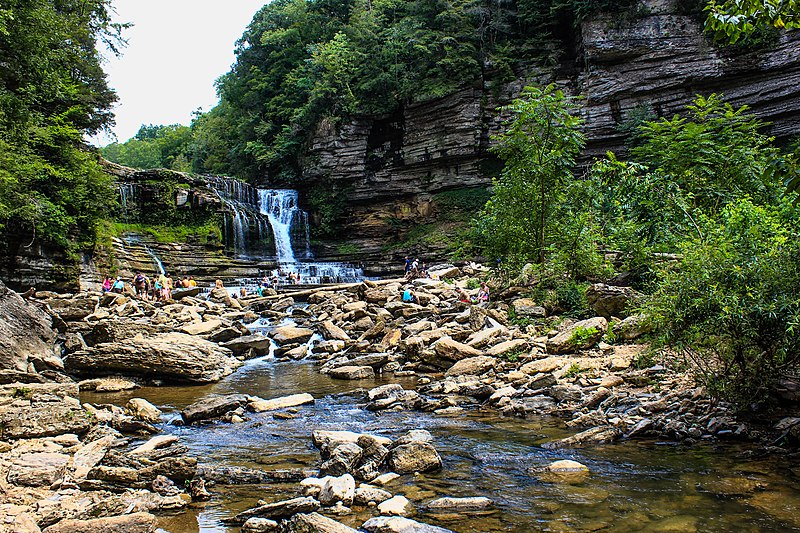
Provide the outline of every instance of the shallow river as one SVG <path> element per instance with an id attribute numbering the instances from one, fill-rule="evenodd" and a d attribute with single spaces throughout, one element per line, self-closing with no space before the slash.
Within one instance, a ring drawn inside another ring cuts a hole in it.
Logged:
<path id="1" fill-rule="evenodd" d="M 538 445 L 569 434 L 559 421 L 503 418 L 488 410 L 448 418 L 419 412 L 368 412 L 359 405 L 359 395 L 347 394 L 357 388 L 370 388 L 386 382 L 379 379 L 356 382 L 336 381 L 318 373 L 312 363 L 279 362 L 267 358 L 252 361 L 224 381 L 211 386 L 146 388 L 114 395 L 84 395 L 84 401 L 123 404 L 131 397 L 144 397 L 165 411 L 163 431 L 178 435 L 202 464 L 235 465 L 268 469 L 318 467 L 319 456 L 310 439 L 312 429 L 351 430 L 395 437 L 414 427 L 430 430 L 444 462 L 443 471 L 430 475 L 404 476 L 388 487 L 393 494 L 403 494 L 421 509 L 424 503 L 439 496 L 487 496 L 496 502 L 498 510 L 484 515 L 460 516 L 431 515 L 421 511 L 416 519 L 449 528 L 458 533 L 556 531 L 748 532 L 800 530 L 800 493 L 796 475 L 800 469 L 780 458 L 747 459 L 746 448 L 708 445 L 682 446 L 667 443 L 633 442 L 574 450 L 545 450 Z M 317 397 L 316 405 L 300 407 L 295 419 L 275 420 L 271 413 L 249 414 L 247 423 L 181 427 L 169 424 L 181 408 L 209 394 L 248 393 L 268 399 L 305 391 Z M 160 527 L 172 533 L 239 531 L 222 525 L 221 520 L 253 505 L 258 499 L 275 500 L 298 496 L 298 483 L 240 487 L 208 487 L 215 497 L 179 515 L 162 517 Z M 559 459 L 574 459 L 588 466 L 592 473 L 587 482 L 577 486 L 542 483 L 527 471 Z M 336 518 L 352 526 L 358 526 L 372 514 L 366 509 L 359 514 Z"/>

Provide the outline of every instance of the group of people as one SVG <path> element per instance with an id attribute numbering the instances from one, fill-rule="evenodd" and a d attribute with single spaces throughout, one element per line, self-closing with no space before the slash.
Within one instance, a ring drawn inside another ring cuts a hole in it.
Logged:
<path id="1" fill-rule="evenodd" d="M 490 292 L 486 282 L 482 282 L 476 296 L 470 296 L 464 289 L 460 288 L 457 289 L 459 301 L 464 303 L 477 304 L 488 303 L 490 300 Z"/>
<path id="2" fill-rule="evenodd" d="M 425 263 L 421 263 L 418 257 L 412 260 L 407 256 L 405 257 L 404 276 L 407 281 L 422 278 L 429 278 L 430 276 Z"/>
<path id="3" fill-rule="evenodd" d="M 132 286 L 136 296 L 145 300 L 160 301 L 168 300 L 172 298 L 172 291 L 176 288 L 189 288 L 196 287 L 197 283 L 192 276 L 185 276 L 181 279 L 174 280 L 169 273 L 163 273 L 152 279 L 141 272 L 137 272 L 131 281 Z M 102 291 L 122 294 L 126 288 L 125 282 L 119 275 L 113 282 L 111 277 L 106 276 L 102 285 Z"/>

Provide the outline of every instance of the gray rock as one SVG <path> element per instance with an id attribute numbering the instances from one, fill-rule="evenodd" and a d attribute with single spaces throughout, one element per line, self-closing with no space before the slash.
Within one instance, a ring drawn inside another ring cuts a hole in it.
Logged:
<path id="1" fill-rule="evenodd" d="M 191 423 L 199 421 L 218 418 L 227 413 L 234 410 L 245 406 L 248 402 L 247 396 L 240 394 L 233 394 L 235 395 L 214 396 L 202 399 L 188 406 L 181 411 L 181 415 L 185 423 Z"/>
<path id="2" fill-rule="evenodd" d="M 250 357 L 259 357 L 269 353 L 271 343 L 270 338 L 263 335 L 254 334 L 239 337 L 235 339 L 222 343 L 221 346 L 230 350 L 236 355 L 246 355 Z"/>
<path id="3" fill-rule="evenodd" d="M 596 283 L 587 288 L 586 293 L 586 297 L 590 306 L 598 315 L 606 318 L 615 317 L 626 317 L 626 311 L 634 300 L 641 296 L 638 292 L 629 287 L 622 287 L 609 285 L 601 283 Z"/>
<path id="4" fill-rule="evenodd" d="M 79 375 L 92 374 L 111 374 L 134 375 L 180 382 L 205 383 L 214 382 L 231 373 L 242 364 L 232 356 L 232 352 L 209 341 L 181 333 L 162 333 L 147 337 L 136 337 L 125 339 L 119 342 L 100 344 L 92 348 L 68 355 L 65 359 L 65 364 L 68 371 Z"/>
<path id="5" fill-rule="evenodd" d="M 375 378 L 375 370 L 370 366 L 345 366 L 332 369 L 329 374 L 333 378 L 347 380 L 353 380 Z"/>
<path id="6" fill-rule="evenodd" d="M 63 520 L 43 530 L 43 533 L 152 533 L 156 531 L 157 523 L 156 517 L 149 513 L 140 512 L 136 513 L 88 520 L 77 520 L 73 519 Z"/>
<path id="7" fill-rule="evenodd" d="M 454 533 L 453 531 L 443 528 L 422 523 L 407 518 L 399 517 L 375 517 L 370 519 L 362 525 L 362 528 L 369 533 Z"/>
<path id="8" fill-rule="evenodd" d="M 308 514 L 299 514 L 294 516 L 290 519 L 283 522 L 282 526 L 284 533 L 357 533 L 357 531 L 341 523 L 326 517 L 317 513 L 312 513 Z"/>
<path id="9" fill-rule="evenodd" d="M 27 373 L 31 363 L 47 360 L 54 356 L 54 346 L 56 334 L 52 327 L 52 319 L 43 311 L 23 298 L 0 282 L 0 317 L 4 317 L 0 322 L 0 375 L 8 371 L 16 371 L 22 373 Z M 0 378 L 1 382 L 9 383 L 5 378 Z"/>
<path id="10" fill-rule="evenodd" d="M 279 530 L 279 526 L 278 522 L 265 518 L 254 518 L 249 519 L 243 524 L 241 529 L 242 533 L 264 533 L 275 532 Z"/>
<path id="11" fill-rule="evenodd" d="M 608 324 L 607 320 L 602 317 L 596 317 L 578 322 L 569 327 L 557 335 L 549 339 L 546 344 L 548 353 L 555 354 L 571 353 L 578 350 L 590 348 L 598 343 L 606 332 Z"/>
<path id="12" fill-rule="evenodd" d="M 445 376 L 450 376 L 473 375 L 480 376 L 493 369 L 497 361 L 494 357 L 484 356 L 478 356 L 461 360 L 455 363 L 445 374 Z"/>
<path id="13" fill-rule="evenodd" d="M 313 330 L 305 328 L 300 328 L 292 326 L 283 326 L 274 329 L 271 333 L 272 339 L 279 345 L 284 345 L 298 343 L 306 343 L 313 335 Z"/>
<path id="14" fill-rule="evenodd" d="M 351 442 L 338 445 L 328 452 L 328 458 L 320 467 L 320 471 L 325 474 L 336 476 L 340 476 L 344 474 L 353 472 L 356 468 L 363 455 L 363 450 L 358 444 Z"/>
<path id="15" fill-rule="evenodd" d="M 442 460 L 438 453 L 431 443 L 424 442 L 412 442 L 397 446 L 390 451 L 389 460 L 389 465 L 392 470 L 400 474 L 419 472 L 427 472 L 440 469 L 442 468 Z"/>
<path id="16" fill-rule="evenodd" d="M 49 487 L 58 480 L 63 479 L 70 456 L 65 454 L 45 452 L 23 454 L 13 461 L 7 476 L 8 482 L 13 485 L 36 487 L 41 486 Z"/>
<path id="17" fill-rule="evenodd" d="M 458 513 L 465 512 L 486 510 L 494 506 L 494 502 L 488 498 L 484 497 L 467 497 L 463 498 L 443 497 L 432 501 L 427 504 L 428 509 L 435 512 L 454 512 Z"/>
<path id="18" fill-rule="evenodd" d="M 312 497 L 301 497 L 288 500 L 280 501 L 263 505 L 243 511 L 232 518 L 224 521 L 226 524 L 235 525 L 241 525 L 251 518 L 255 517 L 275 519 L 274 520 L 287 518 L 300 513 L 308 513 L 313 512 L 319 509 L 320 503 Z"/>
<path id="19" fill-rule="evenodd" d="M 355 480 L 351 474 L 345 474 L 338 477 L 328 476 L 322 479 L 323 483 L 317 498 L 322 506 L 331 506 L 339 502 L 347 506 L 352 505 L 355 491 Z"/>

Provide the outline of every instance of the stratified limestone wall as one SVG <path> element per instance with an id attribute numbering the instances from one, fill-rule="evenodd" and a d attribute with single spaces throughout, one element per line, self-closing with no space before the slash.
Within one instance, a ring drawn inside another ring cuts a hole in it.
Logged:
<path id="1" fill-rule="evenodd" d="M 763 51 L 715 47 L 703 33 L 701 20 L 679 13 L 674 0 L 645 0 L 635 17 L 625 19 L 600 16 L 583 24 L 577 43 L 575 58 L 550 70 L 536 70 L 497 91 L 487 82 L 474 85 L 447 97 L 407 106 L 393 116 L 356 118 L 336 126 L 322 125 L 311 144 L 305 167 L 305 178 L 313 184 L 328 180 L 348 190 L 349 212 L 345 215 L 347 237 L 374 251 L 377 236 L 391 234 L 389 220 L 414 218 L 421 223 L 437 213 L 423 207 L 435 192 L 456 188 L 487 186 L 499 165 L 487 150 L 502 121 L 496 108 L 517 96 L 525 85 L 555 82 L 570 93 L 582 95 L 587 140 L 586 161 L 609 150 L 622 150 L 624 138 L 617 127 L 630 110 L 647 103 L 659 115 L 670 116 L 681 111 L 698 94 L 722 93 L 734 106 L 748 105 L 757 116 L 771 124 L 770 131 L 780 142 L 800 133 L 800 32 L 783 33 L 774 49 Z"/>

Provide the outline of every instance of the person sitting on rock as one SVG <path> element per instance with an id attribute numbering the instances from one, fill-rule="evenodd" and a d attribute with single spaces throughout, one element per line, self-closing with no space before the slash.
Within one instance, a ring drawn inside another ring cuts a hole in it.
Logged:
<path id="1" fill-rule="evenodd" d="M 406 303 L 413 303 L 418 304 L 419 302 L 418 298 L 414 292 L 409 286 L 403 291 L 402 301 Z"/>
<path id="2" fill-rule="evenodd" d="M 197 283 L 194 279 L 193 276 L 189 276 L 188 281 L 189 279 L 189 286 L 190 288 L 197 287 Z"/>
<path id="3" fill-rule="evenodd" d="M 112 285 L 112 281 L 110 277 L 106 276 L 102 284 L 102 291 L 103 293 L 108 292 L 111 290 Z"/>
<path id="4" fill-rule="evenodd" d="M 241 298 L 245 298 L 247 295 L 247 291 L 245 287 L 243 286 L 241 287 L 240 288 L 239 295 Z"/>
<path id="5" fill-rule="evenodd" d="M 482 282 L 479 290 L 477 299 L 479 303 L 484 302 L 488 303 L 490 299 L 489 289 L 486 282 Z"/>
<path id="6" fill-rule="evenodd" d="M 224 289 L 224 285 L 222 280 L 220 279 L 216 279 L 215 282 L 215 288 L 218 289 Z"/>
<path id="7" fill-rule="evenodd" d="M 463 289 L 459 287 L 457 290 L 458 298 L 459 302 L 466 303 L 473 303 L 473 302 L 468 294 Z"/>

